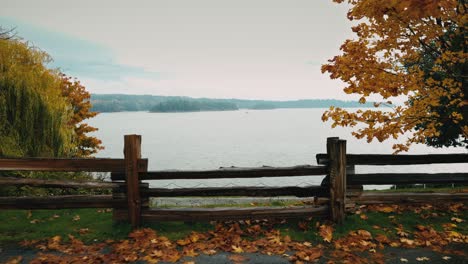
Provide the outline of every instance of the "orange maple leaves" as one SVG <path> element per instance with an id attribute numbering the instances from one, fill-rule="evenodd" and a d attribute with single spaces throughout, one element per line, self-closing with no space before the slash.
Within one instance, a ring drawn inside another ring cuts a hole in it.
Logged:
<path id="1" fill-rule="evenodd" d="M 333 237 L 333 230 L 332 226 L 328 225 L 321 225 L 319 228 L 319 234 L 323 239 L 326 242 L 331 242 Z"/>
<path id="2" fill-rule="evenodd" d="M 129 234 L 129 239 L 117 241 L 109 240 L 104 243 L 87 245 L 69 235 L 69 243 L 64 243 L 60 236 L 53 237 L 43 242 L 25 242 L 23 246 L 34 246 L 43 251 L 54 251 L 66 254 L 61 256 L 56 254 L 40 253 L 31 263 L 83 263 L 124 263 L 138 261 L 144 261 L 148 263 L 169 262 L 176 262 L 185 257 L 195 257 L 201 254 L 213 255 L 219 252 L 244 253 L 253 253 L 258 252 L 269 255 L 281 255 L 289 257 L 291 261 L 311 261 L 321 257 L 323 253 L 323 246 L 319 245 L 315 246 L 308 242 L 302 242 L 292 241 L 289 236 L 282 236 L 279 230 L 265 228 L 270 224 L 263 225 L 262 223 L 249 224 L 242 226 L 237 222 L 229 224 L 217 224 L 214 230 L 203 233 L 193 232 L 185 237 L 174 242 L 163 236 L 159 236 L 154 230 L 147 228 L 136 230 Z M 240 255 L 232 255 L 232 261 L 239 262 L 246 259 Z M 292 255 L 288 255 L 289 252 L 296 252 Z"/>
<path id="3" fill-rule="evenodd" d="M 466 22 L 466 2 L 454 0 L 411 0 L 397 1 L 375 0 L 347 0 L 351 7 L 348 16 L 349 20 L 365 20 L 352 28 L 359 38 L 346 41 L 341 47 L 343 54 L 336 56 L 321 68 L 323 73 L 328 72 L 332 79 L 340 79 L 346 83 L 345 93 L 361 95 L 360 102 L 364 103 L 369 95 L 379 95 L 384 101 L 388 109 L 351 112 L 338 108 L 332 108 L 323 114 L 323 120 L 333 120 L 333 126 L 354 126 L 358 124 L 364 125 L 352 134 L 358 138 L 367 137 L 368 142 L 375 138 L 382 141 L 391 137 L 396 138 L 406 133 L 410 135 L 405 144 L 397 144 L 393 147 L 397 152 L 407 150 L 412 143 L 424 143 L 435 146 L 453 146 L 466 145 L 468 136 L 468 89 L 463 71 L 467 63 L 466 42 L 463 29 Z M 392 105 L 388 98 L 406 98 L 402 105 L 396 106 Z M 377 103 L 374 107 L 379 107 L 383 103 Z M 334 0 L 339 3 L 346 1 Z"/>
<path id="4" fill-rule="evenodd" d="M 330 263 L 384 263 L 384 256 L 382 250 L 387 247 L 409 248 L 424 247 L 440 253 L 457 255 L 464 253 L 447 249 L 447 245 L 454 243 L 461 244 L 468 244 L 468 236 L 458 231 L 457 224 L 464 223 L 461 212 L 467 209 L 463 202 L 439 205 L 371 205 L 358 207 L 354 214 L 379 212 L 391 219 L 393 226 L 382 227 L 375 226 L 350 231 L 345 234 L 334 235 L 333 225 L 317 222 L 315 226 L 317 234 L 323 242 L 301 241 L 295 241 L 288 235 L 284 235 L 278 230 L 273 228 L 273 221 L 244 221 L 225 223 L 217 223 L 212 230 L 205 232 L 192 232 L 179 240 L 171 240 L 164 236 L 158 235 L 154 230 L 147 228 L 136 230 L 129 234 L 128 239 L 115 241 L 109 240 L 102 243 L 87 245 L 72 236 L 68 236 L 68 242 L 64 242 L 60 236 L 56 236 L 41 242 L 28 242 L 23 245 L 36 247 L 42 251 L 31 263 L 125 263 L 139 261 L 144 261 L 148 263 L 192 261 L 189 258 L 201 255 L 212 255 L 222 252 L 232 253 L 229 259 L 236 263 L 240 263 L 248 261 L 244 253 L 257 253 L 282 256 L 295 263 L 309 263 L 321 258 L 328 259 Z M 423 219 L 430 217 L 439 217 L 441 212 L 451 215 L 450 222 L 443 225 L 443 230 L 437 230 L 429 225 L 404 226 L 396 221 L 395 216 L 407 213 L 413 212 Z M 46 251 L 60 252 L 60 255 Z M 314 226 L 308 219 L 309 226 Z"/>

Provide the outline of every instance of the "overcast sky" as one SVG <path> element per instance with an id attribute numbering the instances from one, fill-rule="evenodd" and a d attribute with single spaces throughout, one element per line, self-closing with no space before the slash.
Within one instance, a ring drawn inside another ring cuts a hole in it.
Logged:
<path id="1" fill-rule="evenodd" d="M 127 1 L 105 0 L 82 0 L 78 1 L 58 0 L 0 0 L 0 25 L 7 28 L 15 27 L 18 35 L 51 54 L 54 59 L 52 67 L 59 67 L 65 72 L 81 80 L 92 93 L 116 93 L 170 95 L 183 95 L 197 97 L 269 99 L 285 100 L 307 98 L 335 98 L 349 100 L 357 98 L 342 93 L 343 83 L 331 80 L 320 72 L 320 65 L 339 53 L 339 47 L 344 40 L 351 37 L 350 22 L 346 20 L 347 7 L 335 4 L 330 0 L 169 0 Z"/>

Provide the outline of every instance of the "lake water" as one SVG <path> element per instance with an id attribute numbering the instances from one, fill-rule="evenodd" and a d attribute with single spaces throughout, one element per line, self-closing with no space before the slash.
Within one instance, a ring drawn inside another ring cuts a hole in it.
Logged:
<path id="1" fill-rule="evenodd" d="M 309 164 L 316 165 L 315 154 L 326 152 L 326 137 L 339 137 L 347 140 L 347 153 L 388 154 L 393 152 L 391 147 L 394 141 L 368 143 L 364 140 L 358 140 L 351 136 L 349 128 L 331 128 L 329 123 L 321 122 L 321 114 L 326 109 L 277 109 L 273 110 L 247 110 L 215 112 L 167 113 L 131 112 L 103 113 L 92 119 L 89 124 L 100 129 L 94 135 L 101 139 L 105 147 L 96 157 L 123 158 L 124 134 L 138 134 L 142 136 L 142 156 L 149 159 L 149 170 L 184 169 L 213 169 L 232 166 L 244 167 L 271 166 L 289 166 Z M 321 183 L 322 177 L 312 176 L 302 176 L 300 177 L 248 179 L 188 180 L 169 181 L 171 180 L 151 181 L 151 186 L 174 188 L 181 187 L 231 186 L 244 186 L 248 185 L 265 186 L 301 186 Z M 356 173 L 387 172 L 468 172 L 468 166 L 464 164 L 441 164 L 435 165 L 389 166 L 356 166 Z M 451 148 L 437 149 L 415 144 L 408 154 L 467 153 L 465 148 Z"/>

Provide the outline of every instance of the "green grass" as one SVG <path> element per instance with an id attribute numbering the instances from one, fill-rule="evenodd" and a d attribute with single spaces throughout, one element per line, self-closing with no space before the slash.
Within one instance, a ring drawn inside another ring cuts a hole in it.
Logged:
<path id="1" fill-rule="evenodd" d="M 61 235 L 65 238 L 70 234 L 88 242 L 97 240 L 100 241 L 111 238 L 114 239 L 126 237 L 131 228 L 128 224 L 120 223 L 112 223 L 112 212 L 98 212 L 98 209 L 65 209 L 61 210 L 0 210 L 0 244 L 29 240 L 41 239 L 57 235 Z M 89 228 L 89 232 L 84 232 L 80 233 L 80 229 L 84 229 Z M 75 217 L 79 215 L 79 220 Z"/>
<path id="2" fill-rule="evenodd" d="M 335 227 L 334 237 L 341 237 L 348 234 L 351 230 L 357 230 L 361 229 L 369 231 L 374 236 L 378 234 L 385 233 L 383 228 L 392 229 L 394 226 L 388 217 L 390 215 L 388 214 L 376 212 L 365 213 L 368 217 L 367 221 L 362 219 L 357 215 L 348 215 L 344 224 L 340 226 Z M 381 229 L 375 229 L 374 226 L 377 226 Z"/>
<path id="3" fill-rule="evenodd" d="M 131 230 L 131 226 L 127 223 L 121 222 L 113 222 L 112 217 L 112 212 L 98 209 L 65 209 L 61 210 L 30 210 L 31 214 L 28 218 L 28 210 L 0 210 L 0 245 L 12 244 L 26 240 L 34 240 L 48 238 L 57 235 L 61 235 L 66 241 L 69 234 L 74 236 L 88 243 L 93 242 L 104 241 L 108 239 L 122 239 L 127 238 L 128 234 Z M 204 222 L 189 223 L 179 222 L 162 222 L 158 223 L 150 223 L 143 225 L 154 229 L 161 235 L 167 236 L 170 239 L 180 239 L 187 235 L 193 231 L 203 232 L 213 228 L 211 224 Z M 79 220 L 76 220 L 76 216 L 79 216 Z M 83 232 L 85 228 L 89 231 Z"/>
<path id="4" fill-rule="evenodd" d="M 344 225 L 336 227 L 334 235 L 338 237 L 345 235 L 351 230 L 365 229 L 375 235 L 380 234 L 384 234 L 391 237 L 396 235 L 395 229 L 398 225 L 402 225 L 404 230 L 411 232 L 416 231 L 416 226 L 420 225 L 433 228 L 437 231 L 443 231 L 442 225 L 448 223 L 455 223 L 451 220 L 452 216 L 466 220 L 468 219 L 468 211 L 462 211 L 457 214 L 449 212 L 439 211 L 423 211 L 419 214 L 410 211 L 406 211 L 401 213 L 390 213 L 370 212 L 366 213 L 369 219 L 365 220 L 361 219 L 359 215 L 347 215 Z M 457 231 L 465 234 L 468 233 L 468 225 L 467 220 L 461 223 L 457 223 Z M 429 215 L 433 213 L 437 214 L 437 216 L 431 216 L 427 218 L 421 217 L 424 215 Z M 380 228 L 373 228 L 376 226 Z"/>
<path id="5" fill-rule="evenodd" d="M 306 221 L 294 220 L 290 220 L 283 224 L 276 225 L 275 228 L 279 229 L 282 235 L 289 235 L 293 240 L 302 241 L 308 241 L 312 243 L 317 243 L 322 240 L 316 231 L 315 225 L 318 220 L 320 222 L 324 219 L 320 219 L 316 218 L 306 222 L 309 229 L 304 230 L 298 227 L 300 222 L 304 223 Z"/>
<path id="6" fill-rule="evenodd" d="M 374 236 L 378 234 L 383 234 L 393 238 L 397 236 L 395 228 L 401 224 L 404 230 L 411 232 L 415 231 L 417 225 L 421 225 L 434 228 L 437 231 L 443 231 L 442 225 L 448 223 L 454 223 L 450 218 L 455 217 L 460 218 L 466 221 L 457 224 L 456 231 L 460 232 L 464 234 L 468 234 L 468 211 L 459 212 L 458 214 L 442 211 L 424 211 L 420 214 L 406 211 L 402 213 L 392 213 L 370 212 L 365 213 L 368 219 L 364 220 L 360 218 L 360 215 L 354 214 L 347 215 L 345 223 L 339 226 L 335 226 L 333 236 L 335 239 L 345 236 L 351 231 L 355 231 L 361 229 L 369 231 Z M 323 220 L 317 219 L 311 221 L 309 225 L 309 231 L 300 230 L 297 223 L 289 221 L 288 223 L 279 227 L 283 234 L 291 236 L 294 240 L 316 242 L 320 242 L 321 240 L 316 231 L 315 226 L 316 221 L 323 222 Z M 420 217 L 423 215 L 428 215 L 435 212 L 438 215 L 427 218 Z"/>
<path id="7" fill-rule="evenodd" d="M 64 209 L 62 210 L 32 210 L 30 214 L 28 210 L 0 210 L 0 245 L 11 245 L 26 240 L 44 239 L 57 235 L 62 236 L 65 240 L 70 234 L 88 243 L 102 241 L 109 239 L 122 239 L 126 238 L 131 229 L 128 223 L 113 223 L 111 210 L 85 209 Z M 457 217 L 468 221 L 468 211 L 463 211 L 458 213 L 430 211 L 430 213 L 437 213 L 437 216 L 424 219 L 418 214 L 412 212 L 394 213 L 367 212 L 368 220 L 362 220 L 359 215 L 348 215 L 343 225 L 334 227 L 333 237 L 337 238 L 347 235 L 350 231 L 362 229 L 369 231 L 374 235 L 383 234 L 391 237 L 396 235 L 395 227 L 399 224 L 406 230 L 411 232 L 415 230 L 416 225 L 430 226 L 439 231 L 442 231 L 442 224 L 452 222 L 451 217 Z M 324 219 L 312 219 L 311 221 L 299 220 L 290 220 L 281 224 L 277 224 L 271 227 L 281 230 L 282 235 L 288 235 L 294 240 L 316 242 L 320 242 L 321 238 L 317 235 L 316 223 L 324 224 Z M 214 229 L 213 225 L 206 222 L 161 222 L 157 223 L 147 223 L 142 226 L 153 228 L 160 234 L 174 240 L 182 238 L 193 231 L 202 232 Z M 468 225 L 465 221 L 457 224 L 457 231 L 466 234 L 468 233 Z M 307 232 L 299 227 L 299 222 L 307 222 L 308 228 Z M 89 232 L 79 232 L 86 228 Z M 422 214 L 430 214 L 423 210 Z"/>

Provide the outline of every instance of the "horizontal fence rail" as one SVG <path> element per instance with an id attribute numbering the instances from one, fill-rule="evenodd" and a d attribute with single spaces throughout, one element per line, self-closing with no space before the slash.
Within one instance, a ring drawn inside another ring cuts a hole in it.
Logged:
<path id="1" fill-rule="evenodd" d="M 54 209 L 77 208 L 123 208 L 126 204 L 126 199 L 116 199 L 111 195 L 66 195 L 64 196 L 31 197 L 0 197 L 0 209 Z"/>
<path id="2" fill-rule="evenodd" d="M 385 154 L 346 154 L 347 165 L 413 165 L 422 164 L 445 163 L 468 163 L 468 154 L 461 153 L 459 154 L 437 154 L 417 155 L 397 154 L 399 155 Z M 328 158 L 327 154 L 317 154 L 316 157 L 317 163 L 324 165 L 328 164 Z"/>
<path id="3" fill-rule="evenodd" d="M 364 154 L 346 154 L 346 141 L 335 138 L 327 138 L 327 154 L 316 154 L 318 166 L 306 165 L 287 167 L 264 167 L 250 168 L 231 167 L 214 170 L 169 170 L 148 172 L 148 159 L 141 159 L 141 137 L 137 135 L 125 135 L 124 159 L 54 159 L 48 158 L 0 159 L 0 186 L 25 186 L 55 188 L 111 189 L 113 195 L 71 195 L 36 197 L 0 197 L 0 209 L 51 209 L 74 208 L 113 208 L 113 219 L 124 219 L 130 221 L 133 227 L 138 227 L 142 221 L 183 221 L 206 220 L 226 220 L 260 218 L 321 217 L 328 217 L 337 223 L 342 223 L 345 218 L 345 208 L 352 204 L 395 203 L 424 203 L 430 201 L 468 201 L 468 193 L 425 193 L 379 192 L 375 193 L 363 192 L 363 184 L 447 184 L 451 183 L 464 184 L 468 183 L 468 173 L 384 173 L 358 174 L 354 172 L 354 165 L 407 165 L 441 163 L 468 163 L 468 154 L 394 155 Z M 313 197 L 313 206 L 233 208 L 149 208 L 149 197 L 211 197 L 209 196 L 258 197 L 293 196 L 300 197 Z M 235 178 L 289 177 L 292 176 L 326 176 L 320 186 L 292 186 L 280 187 L 246 186 L 196 188 L 151 188 L 146 180 L 212 179 Z M 25 178 L 8 176 L 8 171 L 92 172 L 111 172 L 111 182 Z"/>
<path id="4" fill-rule="evenodd" d="M 282 207 L 278 208 L 264 207 L 242 208 L 198 208 L 176 209 L 158 209 L 144 210 L 142 213 L 142 217 L 144 221 L 181 221 L 206 220 L 226 220 L 249 219 L 280 218 L 291 218 L 317 216 L 326 216 L 329 210 L 328 206 L 313 207 L 309 206 L 305 207 Z"/>
<path id="5" fill-rule="evenodd" d="M 0 177 L 0 186 L 29 186 L 51 188 L 74 188 L 97 189 L 102 189 L 117 188 L 121 186 L 116 183 L 109 182 L 89 181 L 58 180 L 44 179 L 28 178 L 4 177 Z"/>
<path id="6" fill-rule="evenodd" d="M 468 183 L 468 173 L 437 173 L 433 174 L 427 173 L 376 173 L 372 174 L 348 174 L 347 179 L 348 184 L 353 185 L 363 185 L 368 184 L 377 185 L 400 184 L 432 184 L 455 183 Z"/>
<path id="7" fill-rule="evenodd" d="M 208 179 L 231 178 L 249 178 L 272 177 L 304 176 L 313 175 L 324 175 L 328 172 L 326 166 L 320 166 L 302 165 L 304 166 L 284 167 L 270 167 L 248 168 L 237 168 L 239 167 L 224 168 L 213 170 L 181 171 L 183 170 L 151 171 L 139 176 L 140 180 L 156 180 L 179 179 Z M 122 173 L 113 173 L 111 177 L 114 180 L 124 180 L 126 176 Z"/>
<path id="8" fill-rule="evenodd" d="M 234 196 L 257 197 L 286 196 L 306 197 L 321 196 L 327 196 L 329 192 L 328 188 L 324 188 L 320 186 L 314 186 L 298 187 L 294 186 L 282 187 L 253 187 L 248 186 L 244 187 L 222 187 L 200 188 L 178 188 L 174 189 L 160 188 L 155 188 L 143 189 L 141 192 L 142 196 L 155 197 L 168 197 L 191 196 L 199 197 L 216 196 Z"/>
<path id="9" fill-rule="evenodd" d="M 93 159 L 80 159 L 36 158 L 6 159 L 2 158 L 0 161 L 0 171 L 54 171 L 79 172 L 83 171 L 86 172 L 125 172 L 125 159 L 109 159 L 105 158 Z M 140 159 L 138 162 L 138 171 L 146 171 L 148 160 L 146 159 Z"/>

